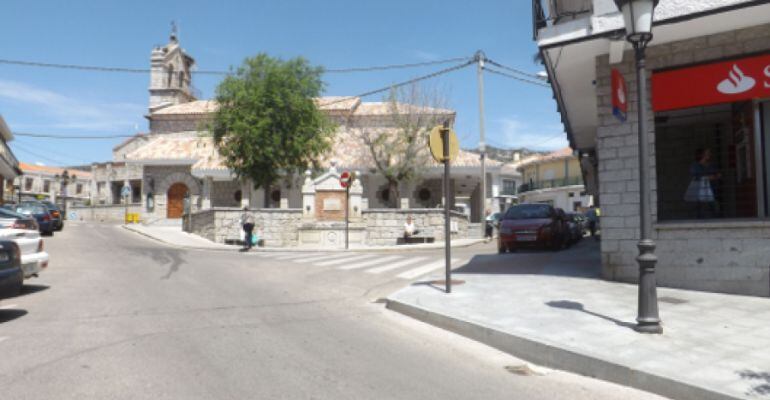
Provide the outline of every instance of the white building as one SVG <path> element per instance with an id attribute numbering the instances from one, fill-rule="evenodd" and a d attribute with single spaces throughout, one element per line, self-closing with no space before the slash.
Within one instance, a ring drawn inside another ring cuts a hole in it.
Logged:
<path id="1" fill-rule="evenodd" d="M 765 1 L 731 0 L 661 0 L 656 8 L 653 29 L 654 37 L 647 50 L 649 122 L 653 237 L 657 244 L 657 280 L 661 285 L 722 292 L 770 296 L 770 166 L 770 128 L 766 125 L 770 118 L 770 36 L 770 5 Z M 536 38 L 572 148 L 579 152 L 588 190 L 596 196 L 602 211 L 602 251 L 603 275 L 610 280 L 634 281 L 638 278 L 639 188 L 636 84 L 634 54 L 626 40 L 623 19 L 612 0 L 537 0 L 532 3 Z M 685 193 L 692 180 L 698 180 L 703 167 L 717 178 L 708 182 L 715 201 L 699 203 L 685 200 Z M 703 154 L 709 148 L 711 159 L 700 158 L 702 167 L 697 167 L 696 154 Z M 618 118 L 625 100 L 627 119 Z M 613 113 L 613 95 L 616 101 L 618 113 Z"/>

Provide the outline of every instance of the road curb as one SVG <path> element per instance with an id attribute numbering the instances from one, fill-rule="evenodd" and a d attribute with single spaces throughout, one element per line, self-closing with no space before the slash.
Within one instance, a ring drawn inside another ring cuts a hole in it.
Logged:
<path id="1" fill-rule="evenodd" d="M 397 247 L 391 247 L 375 248 L 377 247 L 343 249 L 295 248 L 297 247 L 277 248 L 252 248 L 251 253 L 258 253 L 262 252 L 266 253 L 275 252 L 297 252 L 316 253 L 320 251 L 327 252 L 381 252 L 385 253 L 390 252 L 412 252 L 441 249 L 445 246 L 425 247 L 412 247 L 401 246 Z M 234 246 L 231 248 L 224 248 L 182 245 L 169 242 L 145 232 L 135 229 L 128 225 L 118 225 L 124 229 L 172 247 L 193 250 L 205 250 L 230 252 L 239 250 L 241 246 Z M 452 245 L 452 248 L 465 248 L 485 243 L 483 239 L 479 239 L 472 242 L 459 245 Z"/>
<path id="2" fill-rule="evenodd" d="M 427 310 L 423 308 L 394 299 L 388 298 L 386 302 L 386 308 L 437 327 L 466 337 L 528 361 L 547 367 L 571 372 L 642 390 L 677 400 L 740 400 L 741 398 L 685 382 L 668 378 L 603 359 L 599 357 L 574 351 L 530 338 L 497 330 L 471 322 Z"/>

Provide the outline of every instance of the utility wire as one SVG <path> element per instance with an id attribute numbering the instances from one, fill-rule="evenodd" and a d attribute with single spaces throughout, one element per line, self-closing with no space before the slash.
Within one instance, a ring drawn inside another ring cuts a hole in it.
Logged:
<path id="1" fill-rule="evenodd" d="M 85 135 L 76 136 L 45 134 L 29 133 L 17 132 L 13 132 L 13 136 L 26 137 L 38 138 L 61 139 L 105 139 L 126 138 L 130 138 L 136 136 L 131 134 L 102 135 L 84 136 Z"/>
<path id="2" fill-rule="evenodd" d="M 0 64 L 47 68 L 108 72 L 145 74 L 151 72 L 151 69 L 139 68 L 97 66 L 71 64 L 49 63 L 31 61 L 0 59 Z M 416 63 L 395 64 L 378 66 L 343 68 L 337 68 L 325 69 L 324 72 L 329 73 L 345 73 L 364 72 L 388 70 L 412 68 L 436 65 L 469 60 L 472 57 L 458 57 L 446 59 Z M 202 75 L 231 75 L 235 71 L 199 70 L 193 70 L 192 73 Z"/>
<path id="3" fill-rule="evenodd" d="M 409 80 L 394 84 L 381 88 L 362 93 L 354 96 L 347 96 L 331 102 L 321 104 L 320 107 L 326 107 L 330 105 L 347 101 L 359 97 L 367 97 L 372 95 L 389 91 L 396 88 L 408 85 L 449 73 L 466 67 L 476 62 L 471 60 L 461 64 L 440 70 L 433 73 L 413 78 Z"/>
<path id="4" fill-rule="evenodd" d="M 494 74 L 510 78 L 519 81 L 527 83 L 538 86 L 549 88 L 551 87 L 550 85 L 545 83 L 531 80 L 523 78 L 510 74 L 492 69 L 485 66 L 483 69 L 493 74 Z"/>
<path id="5" fill-rule="evenodd" d="M 485 61 L 490 64 L 513 73 L 525 76 L 531 78 L 533 78 L 539 81 L 544 81 L 545 79 L 539 75 L 527 72 L 501 64 L 493 60 L 487 58 Z"/>
<path id="6" fill-rule="evenodd" d="M 54 159 L 28 149 L 26 146 L 20 146 L 17 142 L 10 145 L 16 148 L 16 150 L 26 153 L 33 156 L 53 163 L 59 165 L 66 165 L 69 164 L 61 161 L 63 160 Z"/>

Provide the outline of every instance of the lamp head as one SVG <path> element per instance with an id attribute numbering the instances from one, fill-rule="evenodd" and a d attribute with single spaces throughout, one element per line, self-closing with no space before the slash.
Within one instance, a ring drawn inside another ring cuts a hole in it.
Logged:
<path id="1" fill-rule="evenodd" d="M 625 25 L 627 41 L 636 44 L 646 45 L 652 38 L 652 26 L 654 10 L 660 0 L 613 0 L 623 15 Z"/>

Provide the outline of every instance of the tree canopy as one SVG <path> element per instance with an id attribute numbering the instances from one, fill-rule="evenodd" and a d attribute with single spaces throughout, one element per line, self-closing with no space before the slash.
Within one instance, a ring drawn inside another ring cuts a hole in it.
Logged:
<path id="1" fill-rule="evenodd" d="M 256 188 L 263 187 L 267 190 L 271 184 L 280 178 L 293 175 L 317 166 L 319 157 L 329 149 L 332 126 L 326 117 L 317 107 L 315 98 L 319 97 L 324 87 L 321 77 L 323 68 L 311 66 L 306 59 L 300 57 L 284 61 L 264 54 L 260 54 L 251 58 L 247 58 L 234 74 L 224 79 L 216 89 L 216 99 L 219 106 L 212 123 L 212 131 L 215 143 L 227 166 L 239 179 L 250 178 Z"/>

